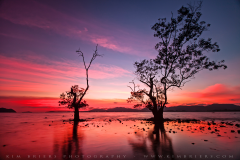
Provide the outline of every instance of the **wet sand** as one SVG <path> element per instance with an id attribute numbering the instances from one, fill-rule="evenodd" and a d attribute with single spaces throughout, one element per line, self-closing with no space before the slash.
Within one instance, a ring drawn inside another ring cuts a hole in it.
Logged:
<path id="1" fill-rule="evenodd" d="M 155 124 L 151 121 L 131 119 L 102 119 L 104 120 L 87 119 L 87 121 L 76 123 L 67 120 L 57 121 L 34 122 L 21 122 L 18 127 L 8 126 L 2 134 L 0 139 L 1 147 L 0 158 L 4 160 L 7 159 L 30 159 L 28 160 L 37 159 L 97 159 L 197 159 L 229 159 L 236 160 L 240 159 L 239 147 L 240 145 L 240 127 L 237 121 L 224 121 L 220 122 L 208 121 L 199 121 L 181 120 L 167 121 L 162 124 Z"/>

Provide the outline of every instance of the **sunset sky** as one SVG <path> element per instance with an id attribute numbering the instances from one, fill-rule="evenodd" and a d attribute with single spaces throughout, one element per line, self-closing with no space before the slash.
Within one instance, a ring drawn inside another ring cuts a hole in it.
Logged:
<path id="1" fill-rule="evenodd" d="M 156 58 L 157 52 L 154 48 L 159 39 L 153 37 L 154 32 L 151 28 L 159 18 L 170 18 L 172 10 L 174 17 L 178 16 L 176 11 L 183 5 L 195 2 L 190 0 L 172 1 L 143 1 L 139 0 L 133 1 L 111 0 L 71 1 L 27 0 L 2 0 L 0 4 L 0 99 L 0 107 L 12 108 L 19 112 L 27 111 L 40 112 L 55 110 L 66 110 L 65 106 L 58 106 L 58 98 L 61 93 L 69 90 L 72 85 L 86 86 L 85 72 L 81 57 L 76 54 L 76 50 L 81 49 L 88 63 L 98 43 L 98 54 L 103 54 L 103 57 L 97 57 L 94 61 L 89 72 L 90 89 L 85 97 L 91 108 L 133 107 L 131 103 L 127 105 L 126 100 L 130 95 L 129 82 L 135 79 L 133 63 L 144 59 Z M 217 53 L 208 53 L 211 60 L 219 61 L 224 59 L 228 67 L 226 70 L 220 69 L 216 71 L 203 71 L 198 74 L 180 90 L 176 88 L 168 94 L 169 106 L 199 104 L 228 103 L 240 105 L 240 29 L 240 1 L 229 0 L 207 1 L 203 1 L 201 20 L 211 24 L 210 30 L 203 33 L 202 38 L 211 38 L 219 44 L 221 51 Z"/>

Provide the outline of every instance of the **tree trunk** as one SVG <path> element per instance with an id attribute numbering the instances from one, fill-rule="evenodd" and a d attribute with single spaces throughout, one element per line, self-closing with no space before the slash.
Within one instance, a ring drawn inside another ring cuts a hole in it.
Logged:
<path id="1" fill-rule="evenodd" d="M 74 121 L 79 121 L 79 111 L 78 107 L 74 107 L 75 111 L 74 109 Z"/>
<path id="2" fill-rule="evenodd" d="M 163 116 L 163 108 L 161 108 L 157 111 L 153 112 L 154 117 L 154 121 L 157 122 L 163 122 L 164 121 Z"/>
<path id="3" fill-rule="evenodd" d="M 72 107 L 74 107 L 74 121 L 79 121 L 79 111 L 77 103 L 76 104 L 77 96 L 75 92 L 74 94 L 72 87 L 71 89 L 71 93 L 74 97 L 72 104 Z"/>

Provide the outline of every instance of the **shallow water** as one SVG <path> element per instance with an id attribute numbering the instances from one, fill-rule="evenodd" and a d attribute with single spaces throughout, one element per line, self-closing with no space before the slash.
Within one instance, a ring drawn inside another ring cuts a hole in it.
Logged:
<path id="1" fill-rule="evenodd" d="M 166 122 L 161 125 L 156 125 L 139 119 L 149 118 L 152 117 L 151 113 L 145 112 L 100 112 L 96 113 L 92 112 L 80 112 L 80 116 L 83 120 L 89 118 L 88 121 L 82 122 L 75 124 L 67 119 L 73 118 L 72 113 L 67 112 L 65 113 L 1 113 L 0 129 L 0 159 L 27 159 L 54 159 L 58 160 L 63 159 L 144 159 L 229 159 L 237 160 L 240 159 L 239 147 L 240 145 L 240 135 L 238 132 L 240 128 L 234 125 L 240 123 L 240 116 L 239 112 L 217 112 L 213 113 L 209 112 L 168 112 L 164 113 L 165 118 L 195 119 L 204 120 L 196 122 L 180 122 L 176 121 Z"/>

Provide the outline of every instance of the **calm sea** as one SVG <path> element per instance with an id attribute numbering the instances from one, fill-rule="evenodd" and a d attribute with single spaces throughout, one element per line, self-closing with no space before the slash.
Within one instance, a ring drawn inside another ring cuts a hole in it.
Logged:
<path id="1" fill-rule="evenodd" d="M 2 125 L 8 123 L 30 122 L 34 122 L 55 121 L 64 120 L 73 118 L 73 112 L 55 112 L 51 113 L 0 113 L 1 119 L 0 124 Z M 211 120 L 222 121 L 240 121 L 240 112 L 164 112 L 164 118 L 175 119 L 191 119 L 206 120 L 213 121 Z M 134 120 L 141 119 L 145 119 L 153 117 L 151 112 L 80 112 L 80 118 L 83 119 L 91 119 L 91 118 L 96 120 L 113 119 L 124 119 L 122 120 L 130 119 Z"/>
<path id="2" fill-rule="evenodd" d="M 69 159 L 76 160 L 80 159 L 85 160 L 102 160 L 119 159 L 130 160 L 171 159 L 188 160 L 208 159 L 215 160 L 223 159 L 240 160 L 239 148 L 240 144 L 240 129 L 236 124 L 240 124 L 240 112 L 164 112 L 164 118 L 177 119 L 197 119 L 205 121 L 191 123 L 166 122 L 161 127 L 141 120 L 153 117 L 150 112 L 80 112 L 80 119 L 89 119 L 87 121 L 76 124 L 68 120 L 73 118 L 73 112 L 58 112 L 54 113 L 0 113 L 1 120 L 0 123 L 0 160 L 17 160 L 21 159 L 34 160 L 47 160 L 64 160 Z M 213 119 L 215 123 L 212 123 Z"/>

